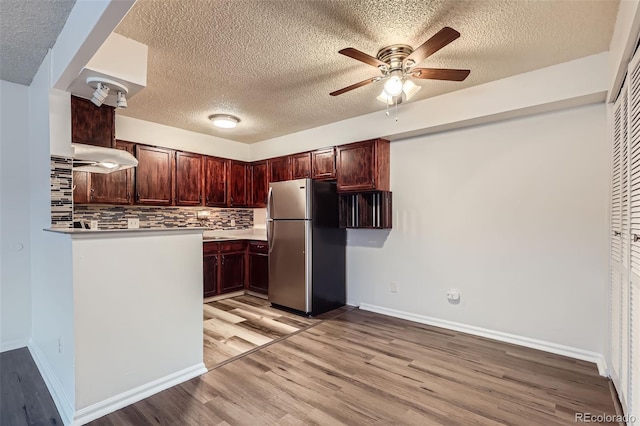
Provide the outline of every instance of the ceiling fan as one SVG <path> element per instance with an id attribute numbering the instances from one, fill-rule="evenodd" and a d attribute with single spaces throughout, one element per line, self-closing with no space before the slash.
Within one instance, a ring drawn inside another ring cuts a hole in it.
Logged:
<path id="1" fill-rule="evenodd" d="M 456 81 L 464 81 L 469 74 L 471 70 L 457 69 L 413 68 L 418 64 L 459 37 L 460 32 L 446 26 L 415 50 L 410 46 L 402 44 L 391 45 L 383 48 L 373 57 L 356 49 L 351 47 L 340 50 L 339 53 L 352 58 L 379 69 L 382 75 L 373 77 L 330 93 L 331 96 L 336 96 L 377 81 L 385 80 L 384 89 L 378 99 L 389 104 L 399 104 L 404 98 L 409 100 L 421 87 L 412 83 L 410 79 L 430 79 Z"/>

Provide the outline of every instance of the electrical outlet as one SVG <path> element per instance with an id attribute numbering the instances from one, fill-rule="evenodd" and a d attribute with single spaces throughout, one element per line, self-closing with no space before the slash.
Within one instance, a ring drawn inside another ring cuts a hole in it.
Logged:
<path id="1" fill-rule="evenodd" d="M 230 219 L 230 225 L 233 227 L 237 226 L 236 225 L 235 219 L 231 218 L 233 219 Z"/>
<path id="2" fill-rule="evenodd" d="M 393 293 L 398 293 L 398 284 L 395 282 L 391 282 L 390 287 L 390 291 Z"/>
<path id="3" fill-rule="evenodd" d="M 58 351 L 60 355 L 62 355 L 64 351 L 64 349 L 62 339 L 60 336 L 58 339 Z"/>
<path id="4" fill-rule="evenodd" d="M 90 223 L 90 229 L 94 230 L 98 230 L 99 226 L 98 225 L 98 221 L 96 220 L 91 220 Z"/>
<path id="5" fill-rule="evenodd" d="M 139 218 L 129 218 L 128 221 L 128 228 L 131 229 L 138 229 L 139 227 Z"/>

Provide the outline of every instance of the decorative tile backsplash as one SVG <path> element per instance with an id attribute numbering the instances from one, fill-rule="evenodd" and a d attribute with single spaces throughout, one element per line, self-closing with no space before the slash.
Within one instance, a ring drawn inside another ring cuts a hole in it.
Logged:
<path id="1" fill-rule="evenodd" d="M 214 230 L 236 230 L 253 228 L 253 209 L 213 208 L 193 207 L 127 206 L 97 205 L 73 205 L 72 161 L 70 158 L 51 156 L 51 228 L 73 228 L 73 221 L 83 220 L 87 222 L 98 220 L 98 229 L 127 229 L 128 218 L 138 218 L 140 228 L 156 228 L 197 227 L 204 226 Z M 208 211 L 209 215 L 199 220 L 196 215 L 198 211 Z"/>
<path id="2" fill-rule="evenodd" d="M 72 177 L 72 161 L 70 158 L 51 156 L 50 160 L 51 170 L 50 178 L 51 192 L 51 224 L 52 228 L 71 228 L 73 224 L 73 200 Z"/>
<path id="3" fill-rule="evenodd" d="M 164 228 L 205 226 L 214 230 L 231 230 L 253 228 L 253 209 L 186 207 L 122 206 L 76 205 L 74 209 L 74 220 L 83 220 L 89 223 L 93 220 L 97 220 L 99 229 L 122 229 L 127 228 L 127 218 L 138 218 L 140 222 L 140 228 Z M 210 211 L 209 216 L 201 221 L 196 217 L 197 211 Z"/>

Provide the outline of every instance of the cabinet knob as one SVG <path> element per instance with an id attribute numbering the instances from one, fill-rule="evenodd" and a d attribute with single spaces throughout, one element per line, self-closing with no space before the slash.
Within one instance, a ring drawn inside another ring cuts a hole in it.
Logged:
<path id="1" fill-rule="evenodd" d="M 614 236 L 620 236 L 621 234 L 621 232 L 619 231 L 614 231 Z"/>
<path id="2" fill-rule="evenodd" d="M 640 235 L 636 234 L 633 234 L 633 241 L 636 242 L 640 241 Z"/>

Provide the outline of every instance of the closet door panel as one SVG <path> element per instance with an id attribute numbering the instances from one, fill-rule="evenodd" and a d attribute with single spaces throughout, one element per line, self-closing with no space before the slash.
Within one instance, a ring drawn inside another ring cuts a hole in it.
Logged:
<path id="1" fill-rule="evenodd" d="M 629 190 L 630 216 L 629 285 L 626 289 L 628 294 L 623 291 L 621 296 L 623 309 L 627 310 L 622 314 L 622 322 L 626 321 L 626 327 L 623 327 L 622 333 L 626 333 L 626 341 L 621 346 L 621 352 L 626 352 L 628 372 L 624 397 L 628 414 L 639 416 L 640 412 L 640 56 L 636 55 L 630 65 L 628 74 L 629 80 L 629 87 L 627 100 L 628 118 L 628 123 L 627 127 L 629 143 Z M 625 379 L 619 384 L 624 387 Z"/>

